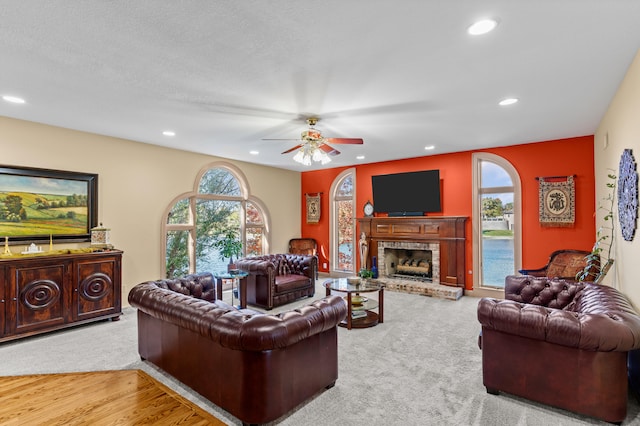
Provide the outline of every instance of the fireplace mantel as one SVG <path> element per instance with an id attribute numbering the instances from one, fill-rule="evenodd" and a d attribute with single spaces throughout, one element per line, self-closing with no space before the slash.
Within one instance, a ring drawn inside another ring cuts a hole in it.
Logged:
<path id="1" fill-rule="evenodd" d="M 369 245 L 368 256 L 368 264 L 371 264 L 371 256 L 375 256 L 378 251 L 378 241 L 398 241 L 437 242 L 440 246 L 440 283 L 451 286 L 464 287 L 465 283 L 465 247 L 466 237 L 465 233 L 467 217 L 459 216 L 421 216 L 417 217 L 373 217 L 359 218 L 359 232 L 365 234 Z"/>

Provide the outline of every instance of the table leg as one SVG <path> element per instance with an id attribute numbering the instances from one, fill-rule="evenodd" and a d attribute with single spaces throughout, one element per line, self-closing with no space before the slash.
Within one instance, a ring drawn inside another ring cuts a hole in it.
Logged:
<path id="1" fill-rule="evenodd" d="M 216 284 L 216 298 L 219 300 L 223 300 L 222 287 L 222 278 L 215 278 Z"/>
<path id="2" fill-rule="evenodd" d="M 381 287 L 379 291 L 379 298 L 378 321 L 379 323 L 383 323 L 383 317 L 384 293 L 384 289 Z"/>
<path id="3" fill-rule="evenodd" d="M 352 296 L 351 292 L 348 292 L 347 295 L 348 310 L 347 317 L 347 329 L 351 331 L 352 325 Z"/>
<path id="4" fill-rule="evenodd" d="M 247 302 L 247 277 L 243 277 L 239 279 L 239 298 L 240 308 L 242 309 L 246 308 Z"/>

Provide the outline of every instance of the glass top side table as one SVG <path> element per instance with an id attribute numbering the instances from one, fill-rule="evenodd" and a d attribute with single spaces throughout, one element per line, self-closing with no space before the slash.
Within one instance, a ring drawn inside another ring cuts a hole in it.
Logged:
<path id="1" fill-rule="evenodd" d="M 234 298 L 233 293 L 233 287 L 236 282 L 239 294 L 239 303 L 236 307 L 240 309 L 246 308 L 246 302 L 247 290 L 246 292 L 247 282 L 246 278 L 249 276 L 249 273 L 244 271 L 224 271 L 222 272 L 217 272 L 213 274 L 216 282 L 216 294 L 218 299 L 222 301 L 222 288 L 223 280 L 233 280 L 232 289 L 232 297 L 231 301 L 233 305 Z"/>

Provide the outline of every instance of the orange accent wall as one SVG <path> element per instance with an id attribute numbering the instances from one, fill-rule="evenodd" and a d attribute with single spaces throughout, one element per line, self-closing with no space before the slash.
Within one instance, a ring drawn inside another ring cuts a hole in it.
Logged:
<path id="1" fill-rule="evenodd" d="M 468 216 L 465 270 L 472 270 L 472 251 L 473 245 L 472 222 L 472 152 L 488 152 L 502 157 L 509 161 L 519 173 L 522 186 L 522 210 L 523 268 L 537 268 L 546 264 L 549 254 L 554 250 L 567 248 L 590 250 L 595 238 L 595 190 L 593 142 L 592 135 L 565 139 L 481 150 L 428 156 L 409 159 L 359 165 L 355 166 L 356 172 L 356 216 L 361 218 L 364 202 L 372 199 L 371 176 L 383 174 L 435 169 L 439 169 L 442 186 L 442 213 L 428 215 L 459 216 Z M 328 272 L 330 268 L 329 204 L 331 183 L 347 167 L 305 172 L 301 174 L 302 223 L 301 236 L 305 238 L 314 238 L 318 243 L 319 265 L 321 271 Z M 559 175 L 576 175 L 576 223 L 571 228 L 541 227 L 538 221 L 538 176 L 554 176 Z M 321 203 L 322 213 L 319 224 L 306 224 L 304 193 L 322 192 Z M 465 281 L 466 289 L 472 289 L 474 275 L 468 274 Z"/>

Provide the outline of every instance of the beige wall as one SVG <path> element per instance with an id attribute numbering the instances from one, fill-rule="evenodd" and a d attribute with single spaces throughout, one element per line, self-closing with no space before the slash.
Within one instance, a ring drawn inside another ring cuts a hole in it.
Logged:
<path id="1" fill-rule="evenodd" d="M 600 200 L 607 195 L 607 173 L 618 175 L 620 157 L 624 149 L 631 149 L 637 164 L 640 160 L 640 50 L 629 69 L 596 132 L 594 143 L 596 187 L 596 200 Z M 640 308 L 640 283 L 637 279 L 640 275 L 640 231 L 636 230 L 634 239 L 628 243 L 622 238 L 618 221 L 616 200 L 614 216 L 616 228 L 615 232 L 614 249 L 615 268 L 605 279 L 605 283 L 618 288 L 630 297 L 636 308 Z M 597 224 L 602 224 L 603 213 L 599 212 L 597 218 Z"/>
<path id="2" fill-rule="evenodd" d="M 111 242 L 124 252 L 123 263 L 123 300 L 124 304 L 131 286 L 143 281 L 160 278 L 162 269 L 161 236 L 160 232 L 162 216 L 169 203 L 178 195 L 193 190 L 195 177 L 202 168 L 213 162 L 228 161 L 240 169 L 247 178 L 251 194 L 261 200 L 270 213 L 271 233 L 271 252 L 286 251 L 289 238 L 299 237 L 301 222 L 300 173 L 151 145 L 7 118 L 0 116 L 0 140 L 1 164 L 93 173 L 98 173 L 99 221 L 111 229 Z"/>

